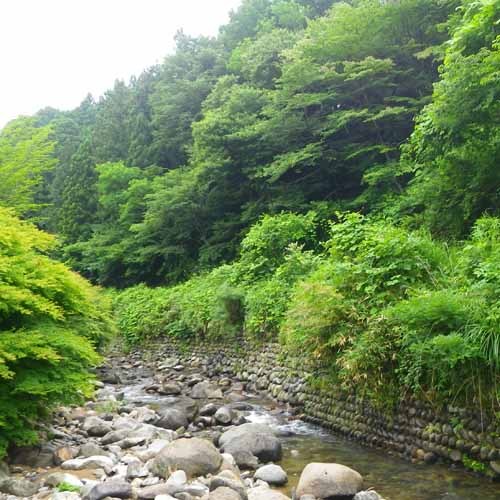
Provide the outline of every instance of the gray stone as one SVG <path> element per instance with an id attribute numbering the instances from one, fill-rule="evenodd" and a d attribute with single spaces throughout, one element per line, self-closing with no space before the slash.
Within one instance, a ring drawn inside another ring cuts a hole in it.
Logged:
<path id="1" fill-rule="evenodd" d="M 149 500 L 154 499 L 161 495 L 165 495 L 170 496 L 168 493 L 168 488 L 165 483 L 161 483 L 141 488 L 137 490 L 137 497 L 142 500 Z"/>
<path id="2" fill-rule="evenodd" d="M 217 411 L 218 410 L 218 406 L 213 403 L 208 403 L 202 407 L 198 413 L 202 416 L 210 416 L 214 415 Z"/>
<path id="3" fill-rule="evenodd" d="M 144 464 L 138 460 L 129 463 L 127 467 L 126 476 L 127 480 L 146 477 L 148 476 L 148 471 Z"/>
<path id="4" fill-rule="evenodd" d="M 222 456 L 212 443 L 206 440 L 198 438 L 187 439 L 182 438 L 172 442 L 162 449 L 156 458 L 151 462 L 150 469 L 154 474 L 163 477 L 168 477 L 171 470 L 179 469 L 184 470 L 189 477 L 194 477 L 206 475 L 218 471 L 222 462 Z"/>
<path id="5" fill-rule="evenodd" d="M 90 491 L 84 498 L 86 500 L 100 500 L 106 497 L 121 498 L 129 498 L 133 496 L 133 491 L 132 487 L 129 483 L 122 481 L 111 480 L 106 482 L 100 483 L 94 486 Z"/>
<path id="6" fill-rule="evenodd" d="M 302 472 L 296 491 L 298 497 L 309 494 L 322 499 L 330 497 L 353 496 L 362 489 L 363 480 L 361 475 L 352 469 L 343 465 L 334 463 L 309 463 Z"/>
<path id="7" fill-rule="evenodd" d="M 29 497 L 35 494 L 39 489 L 39 484 L 23 479 L 18 479 L 10 478 L 3 480 L 0 484 L 0 493 L 10 494 L 15 496 L 24 498 Z"/>
<path id="8" fill-rule="evenodd" d="M 55 446 L 49 443 L 45 443 L 39 446 L 25 447 L 21 447 L 14 449 L 10 456 L 10 463 L 17 465 L 19 464 L 34 467 L 49 467 L 55 464 L 53 455 L 55 450 Z"/>
<path id="9" fill-rule="evenodd" d="M 107 452 L 105 451 L 95 443 L 91 442 L 87 442 L 80 447 L 80 450 L 79 455 L 83 457 L 100 456 L 107 456 Z"/>
<path id="10" fill-rule="evenodd" d="M 263 424 L 247 423 L 242 425 L 232 428 L 223 433 L 219 440 L 219 444 L 224 451 L 233 455 L 238 465 L 245 466 L 243 458 L 250 453 L 265 462 L 272 461 L 279 461 L 282 456 L 282 449 L 281 444 L 270 427 Z"/>
<path id="11" fill-rule="evenodd" d="M 187 477 L 186 473 L 182 470 L 177 470 L 170 475 L 166 482 L 166 492 L 173 496 L 178 493 L 185 490 L 187 485 Z"/>
<path id="12" fill-rule="evenodd" d="M 101 468 L 107 471 L 111 470 L 114 465 L 114 461 L 110 457 L 102 456 L 93 456 L 85 458 L 78 458 L 67 461 L 61 464 L 61 468 L 65 470 L 73 470 L 92 469 L 96 469 Z"/>
<path id="13" fill-rule="evenodd" d="M 232 409 L 226 406 L 222 406 L 224 407 L 219 408 L 214 415 L 214 417 L 217 423 L 224 425 L 229 425 L 233 419 L 236 415 Z"/>
<path id="14" fill-rule="evenodd" d="M 78 477 L 68 473 L 56 472 L 47 476 L 45 480 L 45 484 L 54 487 L 62 483 L 68 484 L 75 487 L 80 488 L 84 485 Z"/>
<path id="15" fill-rule="evenodd" d="M 80 500 L 80 497 L 81 498 L 79 494 L 75 492 L 64 492 L 56 491 L 50 496 L 50 500 Z"/>
<path id="16" fill-rule="evenodd" d="M 248 500 L 290 500 L 289 497 L 278 491 L 270 489 L 270 488 L 262 485 L 254 488 L 250 488 L 247 492 L 248 496 Z"/>
<path id="17" fill-rule="evenodd" d="M 241 500 L 240 495 L 234 490 L 225 486 L 221 486 L 210 492 L 209 496 L 209 500 Z"/>
<path id="18" fill-rule="evenodd" d="M 4 462 L 0 462 L 0 482 L 3 480 L 8 479 L 10 474 L 9 475 L 9 470 L 8 465 Z"/>
<path id="19" fill-rule="evenodd" d="M 359 492 L 354 496 L 353 500 L 383 500 L 382 497 L 375 491 L 372 490 L 368 491 L 363 491 Z"/>
<path id="20" fill-rule="evenodd" d="M 280 466 L 273 464 L 269 464 L 261 467 L 257 470 L 254 476 L 255 479 L 259 479 L 265 481 L 271 485 L 275 485 L 279 486 L 285 484 L 288 478 L 286 473 Z"/>
<path id="21" fill-rule="evenodd" d="M 223 395 L 222 390 L 217 387 L 212 385 L 209 381 L 205 380 L 205 381 L 200 382 L 194 386 L 191 390 L 191 397 L 195 399 L 222 399 Z"/>
<path id="22" fill-rule="evenodd" d="M 180 385 L 174 382 L 164 382 L 160 387 L 158 391 L 160 394 L 165 395 L 177 395 L 181 393 L 182 389 Z"/>
<path id="23" fill-rule="evenodd" d="M 182 427 L 187 427 L 189 423 L 187 417 L 185 413 L 178 409 L 169 409 L 162 410 L 160 414 L 160 419 L 156 422 L 156 426 L 163 428 L 172 430 L 176 430 Z"/>

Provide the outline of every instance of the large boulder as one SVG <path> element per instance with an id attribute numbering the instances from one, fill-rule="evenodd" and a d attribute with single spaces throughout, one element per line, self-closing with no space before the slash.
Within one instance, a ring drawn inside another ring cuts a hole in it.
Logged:
<path id="1" fill-rule="evenodd" d="M 182 438 L 172 442 L 162 449 L 156 458 L 154 458 L 150 465 L 150 470 L 156 475 L 162 477 L 169 477 L 170 471 L 178 469 L 184 470 L 188 476 L 192 477 L 203 476 L 208 474 L 212 474 L 218 471 L 221 465 L 223 458 L 213 444 L 206 440 L 198 438 L 192 438 L 190 439 Z"/>
<path id="2" fill-rule="evenodd" d="M 254 479 L 259 479 L 264 481 L 271 485 L 275 485 L 279 486 L 285 484 L 287 481 L 287 475 L 285 471 L 279 466 L 275 464 L 268 464 L 261 467 L 255 472 Z"/>
<path id="3" fill-rule="evenodd" d="M 54 465 L 54 452 L 56 448 L 52 443 L 43 443 L 42 445 L 36 446 L 18 447 L 13 450 L 10 455 L 10 462 L 15 465 L 26 465 L 34 467 L 49 467 Z"/>
<path id="4" fill-rule="evenodd" d="M 200 382 L 193 386 L 191 390 L 191 397 L 195 399 L 222 399 L 223 394 L 221 389 L 211 384 L 206 380 L 201 382 Z"/>
<path id="5" fill-rule="evenodd" d="M 193 399 L 189 397 L 185 396 L 178 396 L 176 397 L 167 397 L 159 401 L 159 404 L 161 404 L 161 408 L 158 412 L 161 416 L 163 412 L 167 409 L 175 409 L 185 414 L 186 418 L 190 421 L 194 420 L 194 419 L 198 413 L 198 403 Z"/>
<path id="6" fill-rule="evenodd" d="M 363 481 L 362 477 L 358 472 L 343 465 L 334 463 L 309 463 L 302 472 L 296 491 L 296 495 L 299 499 L 302 495 L 311 495 L 318 499 L 353 496 L 358 492 L 362 490 Z"/>
<path id="7" fill-rule="evenodd" d="M 248 466 L 248 453 L 265 462 L 274 461 L 279 461 L 282 457 L 282 449 L 281 444 L 270 427 L 263 424 L 247 423 L 242 425 L 232 428 L 223 433 L 219 440 L 219 444 L 224 452 L 229 453 L 235 458 L 237 464 L 241 466 Z"/>

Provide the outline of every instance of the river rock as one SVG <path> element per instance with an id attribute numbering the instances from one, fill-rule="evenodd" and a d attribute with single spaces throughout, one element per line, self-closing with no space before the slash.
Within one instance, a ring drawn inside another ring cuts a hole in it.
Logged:
<path id="1" fill-rule="evenodd" d="M 215 412 L 214 417 L 217 423 L 224 425 L 229 425 L 235 416 L 236 416 L 233 410 L 226 406 L 224 406 L 220 408 Z"/>
<path id="2" fill-rule="evenodd" d="M 53 444 L 45 443 L 39 446 L 23 447 L 14 448 L 10 455 L 10 463 L 17 465 L 27 465 L 33 467 L 49 467 L 54 465 L 54 457 L 53 455 L 56 448 Z"/>
<path id="3" fill-rule="evenodd" d="M 233 473 L 229 471 L 223 471 L 216 476 L 215 476 L 210 479 L 209 488 L 211 492 L 221 487 L 226 487 L 231 489 L 235 491 L 242 500 L 247 500 L 247 495 L 246 491 L 245 486 L 239 477 Z"/>
<path id="4" fill-rule="evenodd" d="M 217 411 L 219 407 L 213 403 L 208 403 L 202 407 L 199 411 L 200 416 L 210 416 L 214 415 Z"/>
<path id="5" fill-rule="evenodd" d="M 381 496 L 375 491 L 371 490 L 372 491 L 361 491 L 356 494 L 353 498 L 353 500 L 383 500 Z"/>
<path id="6" fill-rule="evenodd" d="M 222 399 L 223 394 L 221 389 L 211 384 L 206 380 L 199 383 L 192 387 L 191 392 L 191 397 L 195 399 Z"/>
<path id="7" fill-rule="evenodd" d="M 209 496 L 209 500 L 241 500 L 240 495 L 234 490 L 225 486 L 221 486 L 210 492 Z"/>
<path id="8" fill-rule="evenodd" d="M 72 459 L 62 463 L 61 468 L 65 470 L 72 470 L 93 469 L 103 468 L 106 471 L 110 471 L 114 465 L 114 461 L 110 457 L 104 456 L 90 456 L 92 457 L 80 458 Z"/>
<path id="9" fill-rule="evenodd" d="M 168 493 L 168 488 L 165 483 L 161 483 L 153 485 L 144 487 L 137 490 L 137 497 L 142 500 L 149 500 L 158 498 L 160 496 L 165 495 L 170 496 Z"/>
<path id="10" fill-rule="evenodd" d="M 45 484 L 49 486 L 55 487 L 60 484 L 63 483 L 79 488 L 81 488 L 83 485 L 82 481 L 77 477 L 68 473 L 56 472 L 47 476 L 45 480 Z"/>
<path id="11" fill-rule="evenodd" d="M 133 493 L 132 486 L 128 483 L 124 481 L 120 481 L 112 480 L 95 485 L 90 491 L 84 498 L 84 500 L 100 500 L 106 497 L 121 498 L 121 499 L 128 498 L 132 497 Z"/>
<path id="12" fill-rule="evenodd" d="M 242 425 L 232 428 L 223 433 L 219 440 L 219 444 L 224 452 L 230 453 L 235 459 L 238 465 L 245 466 L 249 453 L 262 461 L 277 461 L 281 459 L 282 455 L 282 445 L 269 426 L 263 424 L 247 423 Z"/>
<path id="13" fill-rule="evenodd" d="M 184 470 L 188 476 L 192 477 L 201 476 L 217 472 L 222 462 L 222 456 L 212 443 L 206 440 L 198 438 L 192 438 L 190 439 L 182 438 L 172 442 L 162 449 L 156 458 L 154 458 L 150 466 L 150 470 L 156 475 L 167 478 L 170 474 L 169 470 L 180 469 Z"/>
<path id="14" fill-rule="evenodd" d="M 170 475 L 166 482 L 166 492 L 173 496 L 181 491 L 185 490 L 187 483 L 187 478 L 186 473 L 182 470 L 177 470 Z"/>
<path id="15" fill-rule="evenodd" d="M 273 490 L 267 486 L 262 485 L 252 488 L 247 491 L 248 496 L 248 500 L 289 500 L 291 499 L 279 491 Z"/>
<path id="16" fill-rule="evenodd" d="M 259 479 L 265 481 L 271 485 L 275 485 L 279 486 L 285 484 L 288 478 L 286 472 L 279 466 L 275 464 L 269 464 L 261 467 L 257 470 L 254 476 L 254 479 Z"/>
<path id="17" fill-rule="evenodd" d="M 53 493 L 50 497 L 50 500 L 79 500 L 81 499 L 80 495 L 76 492 L 62 492 L 58 491 Z"/>
<path id="18" fill-rule="evenodd" d="M 160 414 L 160 419 L 156 422 L 156 426 L 167 429 L 174 430 L 174 431 L 182 427 L 187 427 L 189 423 L 188 419 L 185 413 L 178 409 L 169 409 L 162 410 Z"/>
<path id="19" fill-rule="evenodd" d="M 112 430 L 110 425 L 107 422 L 100 418 L 95 416 L 87 417 L 82 425 L 82 429 L 87 432 L 88 436 L 100 437 L 104 436 Z"/>
<path id="20" fill-rule="evenodd" d="M 4 462 L 0 462 L 0 482 L 6 479 L 8 479 L 10 475 L 8 465 Z"/>
<path id="21" fill-rule="evenodd" d="M 95 443 L 93 442 L 87 442 L 80 447 L 79 455 L 82 457 L 101 456 L 106 456 L 108 455 L 106 451 L 105 451 Z"/>
<path id="22" fill-rule="evenodd" d="M 171 442 L 170 440 L 161 439 L 157 439 L 152 441 L 146 449 L 136 451 L 135 454 L 138 458 L 144 462 L 154 458 L 161 450 Z"/>
<path id="23" fill-rule="evenodd" d="M 37 483 L 24 479 L 18 479 L 11 478 L 3 480 L 0 484 L 0 493 L 10 494 L 15 496 L 24 498 L 29 497 L 38 492 L 39 486 Z"/>
<path id="24" fill-rule="evenodd" d="M 303 469 L 296 491 L 297 498 L 303 495 L 312 495 L 316 498 L 322 499 L 332 497 L 353 496 L 362 489 L 363 480 L 361 475 L 352 469 L 343 465 L 334 463 L 310 463 Z"/>
<path id="25" fill-rule="evenodd" d="M 69 446 L 61 446 L 56 449 L 53 454 L 53 461 L 55 465 L 59 465 L 64 462 L 72 459 L 76 457 L 79 453 L 79 449 L 75 447 Z"/>
<path id="26" fill-rule="evenodd" d="M 165 408 L 178 410 L 185 414 L 188 420 L 191 421 L 195 418 L 198 412 L 198 403 L 193 399 L 189 397 L 185 396 L 178 396 L 176 397 L 168 397 L 161 401 L 161 403 Z"/>
<path id="27" fill-rule="evenodd" d="M 159 394 L 166 395 L 177 395 L 181 393 L 182 389 L 180 385 L 174 382 L 165 382 L 160 386 L 159 391 L 158 389 Z"/>

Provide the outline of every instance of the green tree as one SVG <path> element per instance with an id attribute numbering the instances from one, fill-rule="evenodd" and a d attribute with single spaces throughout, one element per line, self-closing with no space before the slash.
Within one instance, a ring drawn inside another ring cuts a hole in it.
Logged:
<path id="1" fill-rule="evenodd" d="M 35 118 L 22 117 L 10 122 L 0 133 L 0 205 L 15 208 L 17 213 L 24 214 L 37 210 L 41 205 L 37 202 L 36 197 L 45 174 L 55 167 L 56 161 L 53 155 L 55 145 L 52 134 L 52 128 L 48 125 L 41 127 L 37 127 Z"/>
<path id="2" fill-rule="evenodd" d="M 500 208 L 500 171 L 498 164 L 500 157 L 500 87 L 497 82 L 500 66 L 500 4 L 494 0 L 469 3 L 464 10 L 463 20 L 455 30 L 441 70 L 441 79 L 434 87 L 433 101 L 418 118 L 417 126 L 407 147 L 402 165 L 402 174 L 410 174 L 414 176 L 403 204 L 403 210 L 407 213 L 419 214 L 415 217 L 419 223 L 423 223 L 442 236 L 461 237 L 468 231 L 476 220 L 485 212 L 497 213 Z"/>
<path id="3" fill-rule="evenodd" d="M 0 457 L 4 455 L 9 444 L 25 445 L 36 443 L 37 436 L 34 427 L 38 419 L 44 417 L 57 404 L 69 404 L 81 401 L 82 397 L 91 393 L 93 386 L 89 368 L 101 360 L 94 349 L 102 344 L 112 331 L 108 306 L 96 290 L 62 264 L 49 259 L 46 254 L 54 248 L 55 239 L 31 225 L 16 218 L 11 211 L 0 207 L 0 386 Z"/>

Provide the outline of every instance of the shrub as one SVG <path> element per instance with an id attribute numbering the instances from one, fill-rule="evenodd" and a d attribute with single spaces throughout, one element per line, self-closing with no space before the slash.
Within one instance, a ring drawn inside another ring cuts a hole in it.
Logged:
<path id="1" fill-rule="evenodd" d="M 33 226 L 16 218 L 10 211 L 0 207 L 0 387 L 0 457 L 5 453 L 9 443 L 32 444 L 38 439 L 33 425 L 39 418 L 45 416 L 55 404 L 75 402 L 90 394 L 93 384 L 87 369 L 101 360 L 94 348 L 101 347 L 113 330 L 106 299 L 82 278 L 69 270 L 62 264 L 53 261 L 44 254 L 53 249 L 55 242 L 50 236 L 38 230 Z"/>

